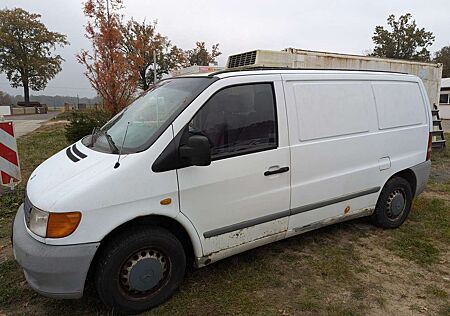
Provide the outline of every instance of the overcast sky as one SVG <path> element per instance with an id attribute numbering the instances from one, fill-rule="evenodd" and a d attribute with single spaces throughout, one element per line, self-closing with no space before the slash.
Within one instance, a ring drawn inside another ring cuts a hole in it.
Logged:
<path id="1" fill-rule="evenodd" d="M 219 42 L 222 54 L 219 58 L 219 65 L 224 65 L 229 54 L 258 49 L 280 50 L 289 47 L 313 50 L 357 54 L 363 54 L 374 47 L 371 38 L 376 25 L 385 25 L 387 16 L 393 12 L 396 16 L 411 12 L 418 25 L 434 33 L 436 40 L 431 48 L 432 52 L 450 44 L 450 29 L 449 0 L 339 0 L 306 1 L 296 0 L 193 0 L 189 1 L 159 0 L 124 0 L 125 7 L 122 12 L 126 19 L 133 17 L 138 21 L 149 21 L 158 20 L 158 31 L 171 39 L 174 44 L 185 49 L 192 48 L 197 40 L 205 41 L 208 46 Z M 76 62 L 75 54 L 81 49 L 89 48 L 90 44 L 84 36 L 84 27 L 86 20 L 82 11 L 83 2 L 75 0 L 0 0 L 0 8 L 10 8 L 19 7 L 31 12 L 42 14 L 41 20 L 51 30 L 66 34 L 71 45 L 59 50 L 65 61 L 62 65 L 62 70 L 48 85 L 46 89 L 32 94 L 83 96 L 91 97 L 96 94 L 83 74 L 84 67 Z M 0 89 L 14 95 L 22 93 L 22 89 L 12 89 L 4 75 L 0 75 Z"/>

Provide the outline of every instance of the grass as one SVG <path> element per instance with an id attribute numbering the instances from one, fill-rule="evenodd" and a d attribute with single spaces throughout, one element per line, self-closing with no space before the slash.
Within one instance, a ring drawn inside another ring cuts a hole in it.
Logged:
<path id="1" fill-rule="evenodd" d="M 8 305 L 14 303 L 15 299 L 21 295 L 23 291 L 19 284 L 23 278 L 22 274 L 17 265 L 12 258 L 10 258 L 0 263 L 0 305 Z"/>
<path id="2" fill-rule="evenodd" d="M 383 230 L 374 228 L 364 219 L 338 224 L 265 246 L 225 259 L 205 268 L 189 272 L 180 289 L 170 301 L 144 314 L 146 315 L 197 315 L 201 314 L 232 315 L 361 315 L 369 313 L 406 315 L 426 311 L 431 314 L 450 315 L 448 284 L 443 278 L 448 275 L 448 257 L 450 245 L 450 150 L 433 151 L 433 173 L 426 193 L 415 200 L 411 214 L 403 226 L 395 230 Z M 113 315 L 114 311 L 106 309 L 99 300 L 91 283 L 89 282 L 82 300 L 66 301 L 47 299 L 37 294 L 29 288 L 25 281 L 21 270 L 12 258 L 9 236 L 10 232 L 10 222 L 23 198 L 25 183 L 34 168 L 47 158 L 67 145 L 61 123 L 42 127 L 18 141 L 23 181 L 13 192 L 1 197 L 0 202 L 0 314 L 22 314 L 45 315 L 53 314 L 102 315 Z"/>
<path id="3" fill-rule="evenodd" d="M 10 222 L 18 207 L 23 201 L 25 184 L 32 171 L 42 162 L 55 153 L 68 145 L 64 135 L 64 130 L 60 124 L 57 124 L 52 126 L 42 127 L 31 134 L 20 138 L 18 141 L 18 148 L 22 178 L 22 182 L 16 187 L 14 191 L 1 197 L 0 202 L 0 241 L 3 241 L 10 236 Z"/>
<path id="4" fill-rule="evenodd" d="M 43 127 L 28 136 L 24 136 L 18 140 L 18 149 L 21 167 L 22 181 L 12 192 L 4 195 L 0 198 L 0 298 L 0 315 L 2 310 L 2 306 L 15 306 L 17 299 L 22 297 L 26 294 L 31 296 L 36 295 L 24 283 L 23 272 L 17 264 L 12 258 L 11 253 L 4 255 L 2 250 L 10 250 L 11 222 L 19 205 L 23 202 L 25 184 L 30 174 L 40 163 L 59 150 L 66 146 L 66 142 L 64 136 L 64 131 L 60 125 L 56 125 L 51 127 Z"/>
<path id="5" fill-rule="evenodd" d="M 408 219 L 408 225 L 404 225 L 396 230 L 392 231 L 391 238 L 386 243 L 386 247 L 391 250 L 400 257 L 413 261 L 421 265 L 428 265 L 439 262 L 442 258 L 442 256 L 448 254 L 448 249 L 444 246 L 450 244 L 450 150 L 447 146 L 446 148 L 433 150 L 432 155 L 432 170 L 430 179 L 428 183 L 427 192 L 428 193 L 415 199 L 412 211 Z M 446 134 L 446 138 L 450 140 L 450 134 Z"/>
<path id="6" fill-rule="evenodd" d="M 396 230 L 392 231 L 392 239 L 387 241 L 386 246 L 401 257 L 411 260 L 423 265 L 427 265 L 438 262 L 441 256 L 441 244 L 450 244 L 450 209 L 449 204 L 442 200 L 435 198 L 431 199 L 423 197 L 419 197 L 414 201 L 413 210 L 410 215 L 408 225 L 405 225 Z"/>
<path id="7" fill-rule="evenodd" d="M 440 288 L 435 285 L 431 285 L 427 286 L 427 293 L 433 296 L 434 297 L 441 299 L 447 299 L 448 297 L 448 293 L 444 290 Z"/>

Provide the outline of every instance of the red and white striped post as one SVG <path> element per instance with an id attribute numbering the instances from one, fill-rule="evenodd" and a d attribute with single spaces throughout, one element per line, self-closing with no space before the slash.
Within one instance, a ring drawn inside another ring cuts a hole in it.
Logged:
<path id="1" fill-rule="evenodd" d="M 20 182 L 21 178 L 19 162 L 16 139 L 15 138 L 13 122 L 11 121 L 0 121 L 0 185 L 8 187 L 11 189 Z"/>

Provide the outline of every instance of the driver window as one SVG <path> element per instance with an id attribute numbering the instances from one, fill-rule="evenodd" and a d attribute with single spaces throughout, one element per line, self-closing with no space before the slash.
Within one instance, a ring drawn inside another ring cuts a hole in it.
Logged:
<path id="1" fill-rule="evenodd" d="M 212 159 L 218 159 L 263 150 L 276 148 L 278 140 L 277 135 L 276 112 L 274 99 L 273 86 L 269 83 L 263 83 L 259 84 L 249 84 L 229 87 L 219 91 L 207 102 L 195 116 L 190 123 L 190 130 L 195 133 L 200 133 L 208 137 L 211 147 Z"/>

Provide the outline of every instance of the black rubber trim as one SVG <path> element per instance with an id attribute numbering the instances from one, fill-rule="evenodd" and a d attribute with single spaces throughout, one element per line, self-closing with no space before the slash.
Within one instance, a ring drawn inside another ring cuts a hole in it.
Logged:
<path id="1" fill-rule="evenodd" d="M 319 208 L 355 198 L 374 193 L 378 192 L 382 187 L 375 187 L 369 189 L 345 195 L 335 198 L 327 200 L 320 202 L 310 204 L 290 210 L 280 212 L 273 214 L 268 215 L 254 219 L 245 221 L 220 228 L 208 231 L 203 234 L 204 238 L 208 238 L 213 237 L 234 231 L 257 225 L 268 222 L 285 217 L 313 210 Z"/>
<path id="2" fill-rule="evenodd" d="M 224 227 L 205 232 L 203 235 L 205 238 L 209 238 L 241 229 L 271 221 L 279 219 L 285 217 L 289 216 L 290 212 L 288 209 L 287 211 L 283 211 L 278 213 L 268 215 L 254 219 L 234 224 Z"/>
<path id="3" fill-rule="evenodd" d="M 361 191 L 345 195 L 327 200 L 302 206 L 291 210 L 291 214 L 289 215 L 293 215 L 313 210 L 319 208 L 334 204 L 348 200 L 366 195 L 367 195 L 378 192 L 380 189 L 380 187 L 375 187 Z"/>
<path id="4" fill-rule="evenodd" d="M 275 91 L 274 81 L 257 81 L 253 82 L 238 83 L 225 86 L 215 91 L 203 104 L 197 111 L 193 116 L 194 117 L 205 107 L 208 102 L 220 92 L 226 89 L 237 87 L 246 86 L 263 85 L 268 84 L 271 88 L 273 102 L 274 112 L 274 121 L 275 125 L 273 130 L 276 131 L 275 143 L 271 144 L 267 144 L 260 147 L 254 148 L 249 148 L 235 152 L 229 152 L 213 155 L 210 160 L 213 161 L 236 157 L 269 150 L 277 149 L 279 145 L 278 115 L 278 108 Z"/>
<path id="5" fill-rule="evenodd" d="M 350 69 L 340 68 L 332 69 L 334 68 L 308 68 L 286 67 L 279 67 L 263 66 L 248 65 L 244 66 L 231 68 L 228 68 L 214 72 L 207 75 L 213 77 L 220 74 L 226 74 L 234 72 L 238 73 L 254 71 L 274 70 L 279 71 L 308 71 L 315 70 L 331 72 L 335 71 L 344 72 L 348 71 L 351 72 L 363 72 L 397 74 L 409 74 L 405 72 L 388 71 L 374 70 Z"/>
<path id="6" fill-rule="evenodd" d="M 74 162 L 78 162 L 80 159 L 75 156 L 71 151 L 70 149 L 71 149 L 70 147 L 66 149 L 66 154 L 70 160 L 72 160 Z"/>
<path id="7" fill-rule="evenodd" d="M 82 159 L 86 158 L 88 156 L 77 149 L 79 148 L 77 148 L 75 143 L 72 147 L 72 149 L 73 153 Z"/>

